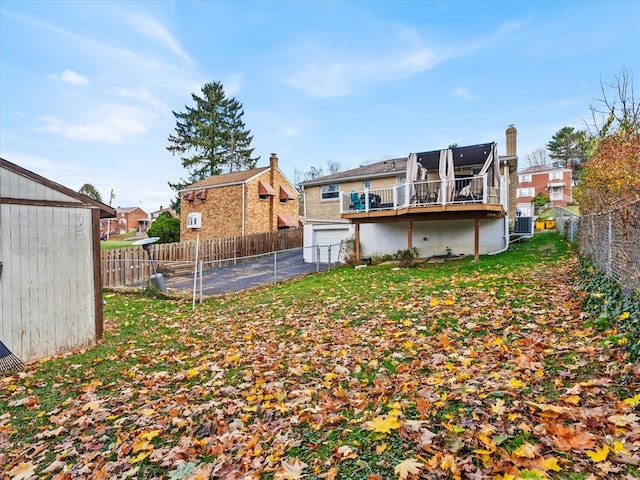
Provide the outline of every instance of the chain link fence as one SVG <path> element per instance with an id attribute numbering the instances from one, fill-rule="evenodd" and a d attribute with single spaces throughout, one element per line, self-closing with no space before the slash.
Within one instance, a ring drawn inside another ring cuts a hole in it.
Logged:
<path id="1" fill-rule="evenodd" d="M 598 266 L 605 272 L 607 276 L 617 282 L 624 293 L 630 293 L 640 288 L 640 199 L 630 204 L 602 213 L 582 216 L 579 232 L 579 243 L 582 254 L 593 259 Z"/>
<path id="2" fill-rule="evenodd" d="M 336 244 L 294 248 L 262 254 L 215 261 L 159 261 L 139 259 L 130 267 L 140 272 L 135 281 L 119 286 L 145 289 L 152 283 L 158 284 L 156 273 L 162 274 L 162 284 L 169 292 L 193 293 L 200 298 L 204 296 L 228 293 L 266 285 L 274 285 L 281 282 L 309 274 L 328 270 L 342 264 L 336 254 L 343 245 Z M 315 259 L 311 262 L 304 262 L 305 257 Z M 304 255 L 306 250 L 313 252 L 312 255 Z"/>

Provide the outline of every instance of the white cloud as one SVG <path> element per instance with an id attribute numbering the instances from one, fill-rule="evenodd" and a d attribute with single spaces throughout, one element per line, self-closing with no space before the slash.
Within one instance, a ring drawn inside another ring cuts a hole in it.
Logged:
<path id="1" fill-rule="evenodd" d="M 130 99 L 138 101 L 143 104 L 148 105 L 158 112 L 165 112 L 168 110 L 165 104 L 154 97 L 152 93 L 145 89 L 133 89 L 125 87 L 119 87 L 111 90 L 112 93 L 122 98 Z"/>
<path id="2" fill-rule="evenodd" d="M 453 91 L 451 95 L 455 97 L 461 98 L 467 100 L 474 99 L 475 97 L 468 88 L 463 86 L 459 86 Z"/>
<path id="3" fill-rule="evenodd" d="M 72 70 L 65 69 L 63 73 L 59 75 L 54 73 L 46 76 L 51 80 L 60 81 L 72 85 L 77 85 L 84 86 L 89 84 L 89 80 L 87 76 L 78 73 Z"/>
<path id="4" fill-rule="evenodd" d="M 79 121 L 67 121 L 51 116 L 41 117 L 45 124 L 40 130 L 59 134 L 70 140 L 101 143 L 122 143 L 126 138 L 141 135 L 147 132 L 147 126 L 151 119 L 151 115 L 145 110 L 125 105 L 107 105 L 99 108 L 90 118 Z"/>
<path id="5" fill-rule="evenodd" d="M 353 53 L 342 54 L 338 52 L 317 52 L 313 61 L 302 65 L 299 69 L 285 80 L 287 84 L 318 97 L 334 97 L 348 95 L 364 85 L 380 83 L 406 78 L 416 73 L 429 70 L 452 56 L 452 50 L 448 48 L 425 47 L 421 45 L 408 45 L 404 41 L 383 51 L 376 51 L 375 55 L 368 54 L 359 56 Z"/>
<path id="6" fill-rule="evenodd" d="M 128 15 L 124 18 L 131 26 L 139 32 L 161 43 L 173 53 L 184 60 L 190 60 L 188 53 L 184 50 L 180 44 L 163 25 L 148 16 L 138 15 Z"/>
<path id="7" fill-rule="evenodd" d="M 242 90 L 243 82 L 244 78 L 242 74 L 233 74 L 228 77 L 224 83 L 224 89 L 226 96 L 230 97 L 234 97 L 236 94 Z"/>
<path id="8" fill-rule="evenodd" d="M 389 82 L 409 77 L 417 73 L 425 72 L 450 59 L 468 56 L 480 49 L 489 47 L 524 26 L 524 22 L 510 22 L 499 26 L 484 37 L 457 46 L 441 45 L 425 45 L 425 41 L 417 30 L 405 27 L 396 30 L 379 42 L 384 46 L 377 48 L 373 47 L 374 54 L 366 53 L 350 50 L 344 52 L 341 48 L 321 47 L 315 44 L 301 46 L 299 41 L 297 52 L 304 52 L 304 59 L 300 61 L 298 68 L 284 82 L 316 97 L 334 97 L 347 95 L 366 85 Z M 372 49 L 367 45 L 367 52 Z"/>

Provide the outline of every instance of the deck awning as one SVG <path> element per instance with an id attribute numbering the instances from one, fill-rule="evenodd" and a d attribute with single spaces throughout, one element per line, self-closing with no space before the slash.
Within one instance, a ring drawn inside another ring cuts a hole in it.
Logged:
<path id="1" fill-rule="evenodd" d="M 260 197 L 261 196 L 275 196 L 276 194 L 275 190 L 266 182 L 260 179 L 258 188 Z"/>
<path id="2" fill-rule="evenodd" d="M 298 227 L 299 225 L 298 219 L 295 218 L 291 215 L 287 213 L 279 213 L 277 216 L 278 228 L 291 227 Z"/>
<path id="3" fill-rule="evenodd" d="M 296 195 L 287 188 L 284 186 L 280 186 L 279 191 L 279 197 L 281 201 L 294 200 L 296 199 Z"/>

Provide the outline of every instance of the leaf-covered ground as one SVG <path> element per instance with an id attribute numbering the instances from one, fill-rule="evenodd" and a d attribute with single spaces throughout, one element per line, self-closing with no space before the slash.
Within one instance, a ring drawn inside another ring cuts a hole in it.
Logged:
<path id="1" fill-rule="evenodd" d="M 545 479 L 638 478 L 640 461 L 640 369 L 626 360 L 623 338 L 614 330 L 597 330 L 580 310 L 582 293 L 575 286 L 576 260 L 565 244 L 552 233 L 513 247 L 510 252 L 475 263 L 465 260 L 408 269 L 380 266 L 362 269 L 342 268 L 270 288 L 212 299 L 192 312 L 190 300 L 160 299 L 117 293 L 107 293 L 105 342 L 90 350 L 33 364 L 22 374 L 0 379 L 0 478 L 185 479 L 390 479 L 394 478 Z"/>

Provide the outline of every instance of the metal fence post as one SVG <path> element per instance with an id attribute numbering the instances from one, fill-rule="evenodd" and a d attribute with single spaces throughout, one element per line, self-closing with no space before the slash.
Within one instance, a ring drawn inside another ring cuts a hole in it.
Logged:
<path id="1" fill-rule="evenodd" d="M 328 270 L 332 269 L 331 268 L 332 259 L 331 256 L 331 244 L 329 244 L 328 247 Z"/>
<path id="2" fill-rule="evenodd" d="M 607 216 L 608 220 L 608 239 L 607 237 L 608 243 L 608 257 L 607 268 L 608 276 L 611 277 L 612 275 L 612 245 L 613 241 L 612 232 L 612 225 L 611 212 L 609 212 Z"/>
<path id="3" fill-rule="evenodd" d="M 203 298 L 203 260 L 200 260 L 199 267 L 200 268 L 199 275 L 199 279 L 200 283 L 199 290 L 200 299 L 199 303 L 202 304 Z"/>
<path id="4" fill-rule="evenodd" d="M 274 285 L 278 284 L 277 283 L 277 251 L 274 251 L 273 257 L 274 255 L 273 263 L 274 261 Z"/>

